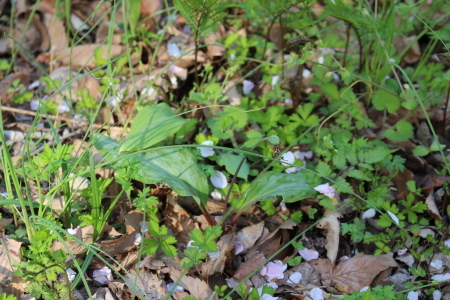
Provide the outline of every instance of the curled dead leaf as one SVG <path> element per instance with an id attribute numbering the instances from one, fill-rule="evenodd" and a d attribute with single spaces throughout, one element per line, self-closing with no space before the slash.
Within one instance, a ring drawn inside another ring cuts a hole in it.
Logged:
<path id="1" fill-rule="evenodd" d="M 318 228 L 327 230 L 326 237 L 328 243 L 324 246 L 327 250 L 327 257 L 332 261 L 330 262 L 335 263 L 339 247 L 340 223 L 337 217 L 340 217 L 340 213 L 336 211 L 334 213 L 332 210 L 326 209 L 325 216 L 322 220 L 317 226 Z"/>

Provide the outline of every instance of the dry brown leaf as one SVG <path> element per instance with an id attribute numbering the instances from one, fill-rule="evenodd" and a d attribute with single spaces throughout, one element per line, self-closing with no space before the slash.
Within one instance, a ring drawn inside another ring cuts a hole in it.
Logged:
<path id="1" fill-rule="evenodd" d="M 170 193 L 167 197 L 169 203 L 163 213 L 165 221 L 166 226 L 173 231 L 178 242 L 183 244 L 187 244 L 191 240 L 188 234 L 193 230 L 198 228 L 197 224 L 193 220 L 189 213 L 184 210 L 181 206 L 177 204 L 177 197 L 174 193 Z"/>
<path id="2" fill-rule="evenodd" d="M 322 220 L 317 226 L 318 228 L 327 230 L 326 237 L 328 243 L 324 246 L 327 250 L 327 256 L 331 261 L 334 265 L 336 259 L 339 247 L 340 225 L 340 221 L 339 223 L 338 217 L 340 217 L 340 213 L 332 210 L 326 209 L 325 216 Z"/>
<path id="3" fill-rule="evenodd" d="M 179 283 L 184 289 L 188 290 L 191 295 L 192 296 L 200 300 L 218 300 L 217 294 L 213 292 L 207 283 L 201 279 L 195 278 L 186 275 L 181 278 Z M 171 279 L 175 282 L 177 282 L 181 275 L 181 271 L 170 266 L 170 270 L 169 274 Z"/>
<path id="4" fill-rule="evenodd" d="M 50 52 L 40 54 L 36 59 L 40 62 L 50 63 L 53 61 L 57 61 L 65 66 L 71 64 L 73 68 L 87 67 L 88 68 L 94 68 L 96 67 L 95 63 L 94 52 L 96 49 L 100 48 L 102 52 L 101 59 L 108 59 L 108 45 L 92 44 L 87 45 L 80 45 L 76 46 L 71 49 L 67 49 L 56 51 L 52 53 L 48 53 Z M 121 54 L 125 52 L 125 47 L 118 45 L 111 45 L 110 59 Z"/>
<path id="5" fill-rule="evenodd" d="M 135 269 L 130 271 L 130 273 L 125 276 L 125 282 L 131 292 L 136 294 L 139 298 L 143 300 L 152 299 L 164 299 L 166 295 L 166 290 L 165 285 L 162 279 L 152 272 L 141 268 L 137 274 Z"/>
<path id="6" fill-rule="evenodd" d="M 425 188 L 430 190 L 427 192 L 429 193 L 427 197 L 426 196 L 425 204 L 427 205 L 428 209 L 429 210 L 432 217 L 437 220 L 442 221 L 442 219 L 440 215 L 439 210 L 437 207 L 434 196 L 433 189 Z"/>
<path id="7" fill-rule="evenodd" d="M 354 257 L 344 261 L 342 261 L 330 271 L 327 272 L 327 268 L 330 265 L 322 264 L 327 267 L 317 269 L 315 265 L 313 265 L 317 271 L 321 272 L 323 285 L 332 286 L 338 285 L 343 291 L 359 291 L 364 287 L 370 285 L 375 277 L 382 271 L 390 267 L 397 267 L 397 262 L 393 259 L 392 254 L 385 254 L 377 256 L 367 255 L 360 253 Z M 318 264 L 319 259 L 309 263 Z"/>
<path id="8" fill-rule="evenodd" d="M 401 52 L 412 43 L 413 43 L 408 50 L 404 56 L 402 61 L 409 64 L 417 62 L 420 59 L 421 53 L 419 45 L 417 41 L 414 42 L 417 36 L 403 37 L 400 35 L 396 35 L 393 40 L 393 44 L 399 54 Z"/>
<path id="9" fill-rule="evenodd" d="M 207 44 L 207 55 L 212 59 L 216 56 L 223 56 L 225 49 L 225 47 L 219 44 L 218 41 L 219 40 L 223 39 L 224 34 L 222 33 L 226 30 L 221 25 L 216 31 L 211 34 L 206 38 L 205 37 L 205 41 Z"/>
<path id="10" fill-rule="evenodd" d="M 0 246 L 0 293 L 5 293 L 14 295 L 18 298 L 22 295 L 25 288 L 26 284 L 20 282 L 20 278 L 16 276 L 12 273 L 17 270 L 13 266 L 12 268 L 12 264 L 17 263 L 21 261 L 20 254 L 21 242 L 18 242 L 12 239 L 3 239 L 5 246 L 6 247 Z"/>
<path id="11" fill-rule="evenodd" d="M 264 228 L 264 222 L 261 222 L 244 228 L 240 231 L 237 233 L 237 237 L 236 240 L 242 243 L 242 244 L 244 248 L 244 252 L 248 251 L 254 245 L 256 241 L 260 238 Z"/>
<path id="12" fill-rule="evenodd" d="M 202 275 L 207 276 L 212 275 L 216 273 L 222 273 L 225 267 L 226 260 L 228 255 L 229 257 L 230 252 L 234 247 L 235 235 L 230 233 L 225 235 L 221 237 L 217 244 L 219 248 L 220 253 L 217 259 L 208 261 L 202 265 Z"/>
<path id="13" fill-rule="evenodd" d="M 239 283 L 243 280 L 258 268 L 266 261 L 266 257 L 261 253 L 257 252 L 253 252 L 251 256 L 246 255 L 246 262 L 240 265 L 236 271 L 233 278 L 235 278 Z"/>

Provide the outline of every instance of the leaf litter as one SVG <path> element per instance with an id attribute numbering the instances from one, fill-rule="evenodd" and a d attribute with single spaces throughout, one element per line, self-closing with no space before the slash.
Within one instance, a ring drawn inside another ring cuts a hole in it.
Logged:
<path id="1" fill-rule="evenodd" d="M 233 288 L 242 281 L 249 287 L 260 288 L 268 284 L 274 286 L 277 295 L 290 295 L 297 299 L 323 299 L 327 297 L 343 298 L 335 293 L 350 294 L 369 286 L 384 272 L 385 279 L 401 286 L 406 280 L 395 281 L 412 275 L 405 266 L 416 267 L 416 261 L 410 253 L 393 255 L 395 245 L 391 245 L 391 253 L 378 255 L 357 254 L 358 250 L 348 251 L 350 243 L 341 231 L 341 221 L 355 212 L 324 208 L 313 232 L 304 233 L 297 241 L 304 243 L 303 249 L 295 249 L 290 243 L 300 231 L 300 225 L 287 226 L 283 221 L 292 213 L 302 210 L 306 215 L 319 207 L 313 191 L 306 191 L 300 186 L 307 180 L 298 173 L 294 176 L 299 182 L 299 190 L 285 191 L 286 216 L 277 208 L 280 218 L 266 218 L 260 207 L 254 207 L 242 216 L 238 228 L 217 239 L 218 253 L 216 258 L 207 260 L 187 274 L 182 274 L 179 257 L 171 258 L 160 252 L 141 259 L 139 237 L 152 237 L 141 225 L 145 217 L 141 211 L 134 211 L 123 202 L 115 208 L 119 213 L 109 220 L 114 227 L 107 224 L 100 233 L 98 240 L 93 240 L 95 231 L 92 225 L 83 226 L 71 234 L 84 243 L 94 245 L 116 260 L 114 273 L 99 260 L 91 262 L 88 273 L 98 284 L 106 286 L 97 289 L 94 298 L 131 299 L 132 295 L 142 299 L 164 299 L 169 293 L 169 284 L 174 282 L 186 291 L 177 290 L 171 295 L 175 299 L 182 299 L 189 295 L 199 299 L 219 299 L 208 279 Z M 194 37 L 187 30 L 186 20 L 179 17 L 169 26 L 154 61 L 150 48 L 141 44 L 131 50 L 122 45 L 120 28 L 114 28 L 113 46 L 101 44 L 107 37 L 104 30 L 116 25 L 101 17 L 93 4 L 82 7 L 80 0 L 72 3 L 71 25 L 78 35 L 100 21 L 95 36 L 87 35 L 84 44 L 68 48 L 70 38 L 65 23 L 59 18 L 52 1 L 40 1 L 36 8 L 42 15 L 42 19 L 35 15 L 26 31 L 24 19 L 17 17 L 32 10 L 22 1 L 18 5 L 13 28 L 2 29 L 22 41 L 23 50 L 18 52 L 20 62 L 16 72 L 1 78 L 2 105 L 29 111 L 32 103 L 38 103 L 35 110 L 51 96 L 56 106 L 55 114 L 87 122 L 87 117 L 74 115 L 70 112 L 83 100 L 83 90 L 92 97 L 93 103 L 98 103 L 102 95 L 100 88 L 104 76 L 97 77 L 90 71 L 97 67 L 99 61 L 108 61 L 129 54 L 136 75 L 135 82 L 123 75 L 118 82 L 111 82 L 118 94 L 110 97 L 111 107 L 119 105 L 121 109 L 108 113 L 108 106 L 102 107 L 96 123 L 117 124 L 120 130 L 115 137 L 135 133 L 124 127 L 129 119 L 133 119 L 137 94 L 144 95 L 146 102 L 164 100 L 175 92 L 184 93 L 183 85 L 192 80 L 193 67 L 210 63 L 223 56 L 228 49 L 218 42 L 231 34 L 222 24 L 210 35 L 206 51 L 195 51 Z M 389 140 L 388 144 L 399 151 L 413 166 L 397 174 L 392 180 L 396 188 L 395 197 L 399 200 L 405 199 L 409 193 L 408 182 L 413 181 L 422 188 L 422 195 L 415 195 L 414 201 L 425 204 L 431 218 L 442 221 L 449 198 L 434 188 L 446 187 L 449 177 L 438 175 L 435 161 L 441 159 L 437 154 L 432 154 L 428 160 L 414 154 L 415 144 Z M 178 185 L 171 183 L 171 187 L 176 193 L 157 194 L 156 187 L 152 192 L 159 197 L 164 206 L 159 212 L 172 235 L 177 238 L 177 248 L 181 250 L 190 242 L 189 233 L 198 228 L 205 228 L 206 220 L 196 215 L 192 207 L 181 207 L 178 196 L 196 196 L 182 184 Z M 3 236 L 0 257 L 0 291 L 21 297 L 25 287 L 13 273 L 12 262 L 20 262 L 22 242 Z M 277 84 L 278 78 L 274 76 L 271 84 L 239 79 L 226 89 L 230 104 L 239 105 L 244 100 L 237 85 L 243 84 L 242 95 L 267 93 Z M 39 75 L 36 66 L 25 56 L 26 52 L 36 56 L 36 61 L 48 66 L 49 77 L 60 84 L 54 87 L 37 82 L 37 101 L 24 104 L 13 100 L 27 92 L 35 93 L 35 87 L 28 87 Z M 20 156 L 29 121 L 11 113 L 3 124 L 17 129 L 17 134 L 11 133 L 8 142 L 16 147 L 15 156 Z M 416 35 L 394 39 L 394 47 L 398 49 L 409 47 L 402 59 L 402 64 L 414 64 L 422 55 Z M 141 3 L 141 17 L 148 17 L 145 27 L 155 32 L 163 20 L 157 13 L 164 7 L 162 1 L 143 1 Z M 448 256 L 439 251 L 428 261 L 431 280 L 447 280 L 449 275 L 444 270 L 450 266 Z M 69 240 L 64 242 L 54 241 L 52 251 L 60 249 L 80 259 L 86 255 L 87 249 L 77 241 Z M 162 140 L 157 135 L 162 124 L 158 124 L 145 133 L 147 146 L 132 139 L 121 145 L 130 151 L 129 145 L 141 150 Z M 283 49 L 283 27 L 276 22 L 267 35 L 279 51 Z M 248 194 L 256 199 L 275 198 L 265 188 L 266 173 L 257 187 L 250 190 Z M 446 237 L 439 229 L 422 224 L 415 235 L 424 238 Z M 337 194 L 330 182 L 316 189 L 337 203 L 344 198 L 343 193 Z M 223 189 L 229 185 L 227 174 L 217 171 L 209 177 L 216 188 Z M 9 37 L 1 37 L 0 42 L 0 54 L 9 55 L 12 51 Z M 398 124 L 406 110 L 400 110 L 398 114 L 389 116 L 388 126 L 400 130 Z M 296 159 L 295 152 L 287 151 L 281 158 L 286 167 Z M 168 122 L 175 132 L 188 123 L 183 118 Z M 378 111 L 370 110 L 366 112 L 377 125 L 383 120 Z M 305 193 L 305 199 L 298 208 L 289 203 L 300 193 Z M 367 210 L 361 219 L 371 222 L 378 212 Z M 401 222 L 395 213 L 386 208 L 385 212 L 397 226 Z M 76 132 L 75 139 L 69 138 L 69 143 L 83 145 L 82 134 Z M 215 205 L 208 199 L 206 185 L 203 181 L 200 185 L 208 206 Z M 321 90 L 318 86 L 306 82 L 304 88 L 310 92 Z M 291 266 L 288 261 L 300 256 L 305 261 Z M 79 68 L 91 73 L 75 80 Z M 377 223 L 368 224 L 373 233 L 382 230 Z M 13 220 L 2 219 L 1 233 Z M 174 114 L 169 106 L 161 104 L 165 111 L 158 114 Z M 61 200 L 51 201 L 50 207 L 59 212 L 63 207 L 53 205 Z M 435 114 L 435 121 L 445 121 L 443 115 Z M 208 151 L 204 157 L 214 156 L 214 152 L 207 148 L 201 148 Z M 103 178 L 111 175 L 103 171 L 95 170 Z M 53 121 L 58 126 L 65 121 L 58 117 Z M 345 251 L 349 259 L 337 259 Z M 68 124 L 69 132 L 77 128 L 74 124 Z M 153 173 L 149 172 L 140 176 L 148 179 Z M 410 292 L 407 299 L 415 299 L 416 294 Z M 373 253 L 370 245 L 361 250 Z M 326 95 L 331 102 L 334 94 L 330 92 Z M 108 153 L 99 149 L 104 160 Z M 222 211 L 223 205 L 219 202 L 217 211 Z M 237 254 L 238 242 L 243 249 Z M 270 295 L 265 294 L 260 297 L 267 300 Z M 186 170 L 179 169 L 181 178 Z M 153 157 L 141 157 L 146 162 Z M 108 3 L 101 10 L 110 9 Z M 138 117 L 135 122 L 146 122 Z M 419 114 L 418 119 L 423 120 L 424 116 Z M 45 136 L 50 141 L 56 138 Z M 317 62 L 324 57 L 317 56 Z"/>

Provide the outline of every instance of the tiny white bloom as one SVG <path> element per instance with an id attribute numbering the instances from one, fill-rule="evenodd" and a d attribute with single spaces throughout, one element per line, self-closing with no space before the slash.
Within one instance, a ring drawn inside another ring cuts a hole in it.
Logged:
<path id="1" fill-rule="evenodd" d="M 286 206 L 286 203 L 283 201 L 281 201 L 280 204 L 281 211 L 287 211 L 288 210 Z"/>
<path id="2" fill-rule="evenodd" d="M 399 225 L 399 220 L 397 216 L 391 212 L 389 211 L 387 211 L 387 212 L 394 222 L 398 225 Z"/>
<path id="3" fill-rule="evenodd" d="M 362 218 L 363 219 L 373 218 L 374 217 L 376 213 L 375 209 L 371 208 L 367 210 L 363 213 Z"/>
<path id="4" fill-rule="evenodd" d="M 214 190 L 211 194 L 212 199 L 216 201 L 218 201 L 222 200 L 222 196 L 218 190 L 216 189 L 214 189 Z"/>
<path id="5" fill-rule="evenodd" d="M 303 78 L 307 78 L 312 75 L 312 72 L 309 70 L 305 68 L 302 73 Z"/>
<path id="6" fill-rule="evenodd" d="M 236 255 L 244 251 L 244 247 L 242 243 L 238 241 L 236 241 L 234 242 L 235 248 L 235 255 Z"/>
<path id="7" fill-rule="evenodd" d="M 398 255 L 400 256 L 405 254 L 408 250 L 407 248 L 401 248 L 403 249 L 399 249 L 397 252 Z"/>
<path id="8" fill-rule="evenodd" d="M 246 95 L 250 93 L 255 86 L 255 85 L 252 81 L 246 80 L 244 80 L 243 83 L 243 93 Z"/>
<path id="9" fill-rule="evenodd" d="M 77 231 L 82 227 L 78 226 L 76 228 L 72 229 L 73 228 L 67 229 L 67 232 L 72 235 L 74 235 L 78 232 Z"/>
<path id="10" fill-rule="evenodd" d="M 292 105 L 293 104 L 293 100 L 290 98 L 286 98 L 288 99 L 285 99 L 284 103 L 287 105 Z"/>
<path id="11" fill-rule="evenodd" d="M 214 187 L 222 189 L 223 188 L 227 187 L 228 184 L 227 179 L 223 173 L 219 171 L 216 171 L 216 176 L 211 176 L 210 179 Z"/>
<path id="12" fill-rule="evenodd" d="M 285 163 L 282 162 L 282 165 L 285 166 L 289 166 L 289 164 L 293 164 L 295 160 L 295 158 L 294 154 L 290 151 L 289 151 L 282 155 L 281 160 L 282 161 L 284 161 Z"/>
<path id="13" fill-rule="evenodd" d="M 360 291 L 360 292 L 364 292 L 368 290 L 369 288 L 369 286 L 367 286 L 363 287 Z"/>
<path id="14" fill-rule="evenodd" d="M 310 297 L 314 300 L 324 300 L 323 293 L 322 289 L 318 288 L 313 288 L 310 292 Z"/>
<path id="15" fill-rule="evenodd" d="M 328 183 L 324 184 L 323 184 L 316 187 L 313 189 L 316 190 L 318 192 L 327 196 L 330 198 L 334 198 L 336 190 Z"/>
<path id="16" fill-rule="evenodd" d="M 200 150 L 202 156 L 205 157 L 209 157 L 214 155 L 215 153 L 213 148 L 196 147 Z M 211 146 L 213 145 L 213 141 L 210 141 L 209 140 L 202 142 L 201 145 L 206 145 Z"/>
<path id="17" fill-rule="evenodd" d="M 449 280 L 450 278 L 450 273 L 446 273 L 442 274 L 438 274 L 431 277 L 432 280 L 442 281 Z"/>
<path id="18" fill-rule="evenodd" d="M 31 90 L 32 90 L 40 86 L 41 82 L 38 80 L 35 81 L 28 86 L 28 89 Z"/>
<path id="19" fill-rule="evenodd" d="M 30 109 L 34 111 L 38 110 L 38 109 L 41 105 L 41 99 L 35 99 L 31 100 L 29 104 L 30 104 Z"/>
<path id="20" fill-rule="evenodd" d="M 443 264 L 442 260 L 434 260 L 430 263 L 430 267 L 431 266 L 438 269 L 442 267 L 443 265 Z"/>

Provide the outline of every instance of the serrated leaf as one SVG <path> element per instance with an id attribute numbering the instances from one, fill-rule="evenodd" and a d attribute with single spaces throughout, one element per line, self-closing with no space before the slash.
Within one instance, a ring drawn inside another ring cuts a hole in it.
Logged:
<path id="1" fill-rule="evenodd" d="M 221 166 L 225 166 L 227 171 L 228 172 L 233 175 L 235 175 L 237 169 L 244 157 L 244 155 L 240 153 L 231 152 L 227 151 L 228 152 L 223 152 L 219 155 L 217 159 L 217 163 Z M 246 160 L 245 159 L 241 167 L 237 176 L 245 180 L 247 180 L 250 168 Z"/>
<path id="2" fill-rule="evenodd" d="M 248 140 L 244 143 L 244 147 L 248 148 L 252 148 L 255 145 L 264 137 L 262 133 L 258 131 L 253 130 L 245 133 L 245 135 Z"/>
<path id="3" fill-rule="evenodd" d="M 221 235 L 222 231 L 221 227 L 217 225 L 215 226 L 209 226 L 205 229 L 204 234 L 201 230 L 197 229 L 190 232 L 188 236 L 194 241 L 191 245 L 198 247 L 203 250 L 209 252 L 216 252 L 217 250 L 217 244 L 215 243 L 215 239 Z"/>
<path id="4" fill-rule="evenodd" d="M 403 120 L 399 120 L 395 125 L 396 129 L 395 131 L 391 129 L 386 130 L 385 134 L 386 138 L 387 138 L 393 141 L 397 141 L 399 142 L 403 141 L 407 141 L 412 137 L 413 133 L 413 125 L 408 122 Z"/>
<path id="5" fill-rule="evenodd" d="M 363 152 L 363 162 L 368 164 L 372 164 L 380 162 L 386 158 L 391 154 L 392 150 L 388 149 L 381 148 L 377 148 L 375 149 L 371 149 Z"/>
<path id="6" fill-rule="evenodd" d="M 151 239 L 145 239 L 145 245 L 142 250 L 143 253 L 149 255 L 155 253 L 157 250 L 159 245 L 160 245 L 159 241 L 158 241 Z"/>
<path id="7" fill-rule="evenodd" d="M 253 181 L 250 187 L 245 194 L 245 201 L 246 205 L 259 201 L 273 199 L 280 195 L 285 202 L 289 203 L 304 199 L 306 198 L 315 197 L 317 194 L 310 185 L 307 180 L 307 176 L 304 172 L 300 172 L 289 174 L 274 172 L 267 172 Z"/>
<path id="8" fill-rule="evenodd" d="M 119 152 L 136 151 L 148 148 L 155 144 L 172 136 L 188 121 L 184 119 L 177 117 L 167 104 L 161 103 L 155 106 L 146 106 L 138 113 L 133 122 L 128 136 L 121 145 Z"/>
<path id="9" fill-rule="evenodd" d="M 401 102 L 400 98 L 384 90 L 377 90 L 374 94 L 372 98 L 372 102 L 374 106 L 377 110 L 382 110 L 386 109 L 389 113 L 395 113 L 401 106 Z"/>
<path id="10" fill-rule="evenodd" d="M 332 171 L 331 167 L 326 163 L 322 161 L 319 161 L 316 166 L 315 172 L 316 171 L 320 176 L 325 177 L 327 177 L 331 175 Z"/>
<path id="11" fill-rule="evenodd" d="M 321 87 L 322 90 L 326 96 L 336 100 L 340 98 L 340 94 L 337 85 L 332 83 L 326 83 L 328 84 L 323 84 Z"/>
<path id="12" fill-rule="evenodd" d="M 346 162 L 345 153 L 339 152 L 335 155 L 334 155 L 332 160 L 335 167 L 342 170 L 343 169 L 346 167 Z"/>
<path id="13" fill-rule="evenodd" d="M 182 148 L 158 149 L 151 149 L 144 153 L 139 153 L 132 155 L 123 153 L 119 153 L 119 143 L 105 136 L 99 134 L 94 136 L 94 144 L 106 162 L 109 162 L 116 170 L 125 167 L 129 167 L 134 164 L 137 169 L 133 174 L 129 174 L 132 178 L 147 184 L 164 183 L 169 184 L 174 191 L 179 195 L 184 196 L 192 196 L 196 201 L 200 205 L 206 206 L 209 190 L 207 178 L 198 166 L 194 157 L 188 150 Z"/>
<path id="14" fill-rule="evenodd" d="M 161 248 L 163 252 L 167 255 L 171 257 L 175 257 L 177 256 L 177 252 L 176 248 L 172 245 L 169 244 L 164 241 L 162 241 L 161 244 Z"/>
<path id="15" fill-rule="evenodd" d="M 348 172 L 348 176 L 354 178 L 361 180 L 369 181 L 373 180 L 363 172 L 362 171 L 357 169 L 353 169 Z"/>

